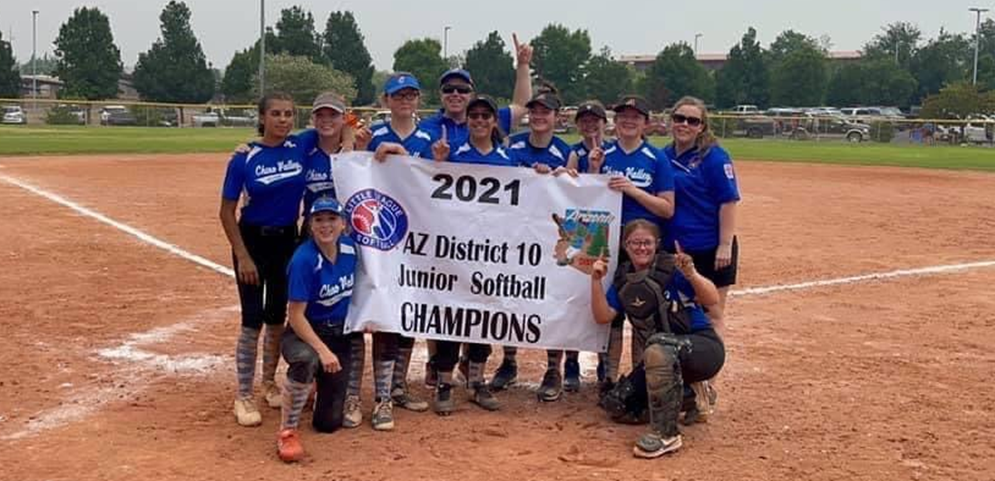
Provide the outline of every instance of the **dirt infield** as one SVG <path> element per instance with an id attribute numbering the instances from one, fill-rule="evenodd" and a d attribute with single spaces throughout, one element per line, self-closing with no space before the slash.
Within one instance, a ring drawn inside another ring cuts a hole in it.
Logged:
<path id="1" fill-rule="evenodd" d="M 497 413 L 485 413 L 464 402 L 451 418 L 397 411 L 397 430 L 379 434 L 368 426 L 325 436 L 303 429 L 309 459 L 291 467 L 277 461 L 274 447 L 279 411 L 266 410 L 262 428 L 238 428 L 229 410 L 235 383 L 232 358 L 238 315 L 233 281 L 12 184 L 11 179 L 51 192 L 224 266 L 230 265 L 228 248 L 216 216 L 225 159 L 217 155 L 0 158 L 0 202 L 6 209 L 0 234 L 0 327 L 0 463 L 3 480 L 255 479 L 268 480 L 455 479 L 466 481 L 506 479 L 765 480 L 995 479 L 995 352 L 994 265 L 951 272 L 735 297 L 730 300 L 729 360 L 719 379 L 719 411 L 708 424 L 685 428 L 685 449 L 672 456 L 650 462 L 633 459 L 630 446 L 642 427 L 613 425 L 595 406 L 591 375 L 582 391 L 553 404 L 540 404 L 525 386 L 499 395 L 505 406 Z M 795 283 L 894 270 L 995 260 L 995 175 L 904 169 L 742 162 L 737 165 L 743 189 L 740 288 Z M 540 352 L 521 352 L 522 380 L 540 380 L 546 356 Z M 366 377 L 365 409 L 373 407 Z M 429 396 L 418 381 L 416 393 Z"/>

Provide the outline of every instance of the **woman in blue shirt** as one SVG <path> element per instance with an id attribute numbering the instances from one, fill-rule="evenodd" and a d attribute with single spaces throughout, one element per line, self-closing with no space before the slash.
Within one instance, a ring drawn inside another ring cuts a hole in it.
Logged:
<path id="1" fill-rule="evenodd" d="M 683 402 L 683 386 L 711 378 L 721 369 L 725 359 L 724 345 L 714 330 L 704 308 L 718 303 L 718 293 L 712 282 L 697 272 L 692 259 L 677 246 L 677 255 L 658 250 L 660 236 L 657 224 L 638 218 L 624 226 L 623 243 L 630 260 L 621 265 L 608 292 L 604 290 L 602 280 L 607 273 L 607 262 L 603 259 L 596 260 L 591 275 L 592 312 L 597 323 L 606 324 L 627 318 L 633 329 L 634 371 L 618 382 L 620 387 L 606 394 L 601 403 L 617 420 L 642 418 L 647 409 L 650 421 L 650 431 L 639 438 L 633 449 L 635 457 L 654 458 L 681 448 L 682 440 L 677 424 Z"/>
<path id="2" fill-rule="evenodd" d="M 605 129 L 607 121 L 607 114 L 604 106 L 599 100 L 588 100 L 579 105 L 575 118 L 575 123 L 582 140 L 571 147 L 571 152 L 568 162 L 568 167 L 582 173 L 599 173 L 604 160 L 604 152 L 611 147 L 611 142 L 605 139 Z"/>
<path id="3" fill-rule="evenodd" d="M 644 132 L 648 124 L 650 111 L 648 102 L 641 97 L 630 95 L 622 97 L 614 107 L 617 141 L 605 150 L 605 157 L 600 173 L 613 175 L 607 186 L 622 193 L 622 226 L 635 219 L 642 219 L 656 224 L 661 231 L 666 220 L 673 216 L 674 208 L 674 182 L 670 164 L 665 155 L 645 140 Z M 621 360 L 623 325 L 619 320 L 612 325 L 607 353 L 599 356 L 599 380 L 602 384 L 602 390 L 607 389 L 618 375 L 618 367 Z M 627 259 L 627 250 L 621 249 L 618 253 L 619 265 Z"/>
<path id="4" fill-rule="evenodd" d="M 675 104 L 671 118 L 673 142 L 664 149 L 674 170 L 677 205 L 674 215 L 669 224 L 665 245 L 671 250 L 677 241 L 694 260 L 698 270 L 719 288 L 720 301 L 714 314 L 719 333 L 724 329 L 723 316 L 729 287 L 736 282 L 738 258 L 738 243 L 736 237 L 737 206 L 740 196 L 735 170 L 730 156 L 717 142 L 709 127 L 707 109 L 701 99 L 685 96 Z"/>
<path id="5" fill-rule="evenodd" d="M 242 325 L 236 348 L 236 364 L 238 391 L 234 404 L 234 412 L 239 425 L 256 426 L 261 423 L 261 416 L 253 400 L 253 384 L 259 339 L 263 324 L 267 326 L 264 339 L 263 368 L 262 376 L 267 404 L 279 408 L 281 395 L 274 381 L 276 368 L 279 361 L 279 341 L 283 333 L 286 314 L 286 266 L 297 244 L 297 225 L 305 184 L 305 161 L 318 140 L 315 131 L 308 131 L 298 136 L 291 136 L 295 112 L 293 99 L 285 93 L 269 93 L 260 100 L 258 106 L 260 139 L 251 143 L 248 152 L 236 153 L 229 162 L 224 181 L 219 216 L 226 235 L 231 245 L 241 308 Z"/>
<path id="6" fill-rule="evenodd" d="M 522 166 L 531 167 L 540 173 L 560 172 L 567 168 L 571 150 L 570 145 L 554 134 L 561 104 L 561 100 L 552 86 L 546 85 L 526 104 L 529 114 L 529 130 L 510 136 L 508 151 L 515 162 Z M 558 400 L 564 387 L 569 391 L 576 391 L 580 385 L 579 353 L 575 351 L 568 351 L 565 367 L 566 383 L 560 369 L 564 356 L 564 350 L 547 350 L 547 369 L 537 391 L 537 396 L 541 401 L 550 402 Z M 492 378 L 490 385 L 493 390 L 503 390 L 517 380 L 517 347 L 506 345 L 503 349 L 503 360 Z"/>
<path id="7" fill-rule="evenodd" d="M 503 135 L 497 124 L 498 107 L 494 100 L 484 96 L 478 96 L 469 102 L 467 110 L 469 137 L 454 149 L 450 149 L 445 128 L 443 129 L 441 138 L 432 145 L 434 160 L 483 165 L 506 166 L 518 166 L 502 145 Z M 431 364 L 438 374 L 433 409 L 437 414 L 447 415 L 455 411 L 455 402 L 452 397 L 453 371 L 459 360 L 460 343 L 451 341 L 437 341 L 436 351 L 431 360 Z M 500 404 L 488 385 L 484 381 L 484 369 L 492 347 L 487 344 L 469 344 L 467 349 L 469 361 L 467 378 L 472 394 L 471 400 L 486 410 L 493 411 L 499 409 Z"/>
<path id="8" fill-rule="evenodd" d="M 333 198 L 320 198 L 314 202 L 309 212 L 311 236 L 297 249 L 287 269 L 289 288 L 289 327 L 281 342 L 282 352 L 288 366 L 283 398 L 281 423 L 277 443 L 279 457 L 286 462 L 299 461 L 305 453 L 297 430 L 301 413 L 310 393 L 312 383 L 317 381 L 318 387 L 312 424 L 319 432 L 333 432 L 342 426 L 348 374 L 351 364 L 351 338 L 362 337 L 362 333 L 344 334 L 343 329 L 354 285 L 358 251 L 353 241 L 344 233 L 346 226 L 341 205 Z"/>

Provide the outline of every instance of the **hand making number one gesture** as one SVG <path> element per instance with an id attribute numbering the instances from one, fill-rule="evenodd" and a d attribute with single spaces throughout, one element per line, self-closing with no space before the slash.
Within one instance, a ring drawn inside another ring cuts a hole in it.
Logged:
<path id="1" fill-rule="evenodd" d="M 441 138 L 432 144 L 432 152 L 434 160 L 439 161 L 445 161 L 449 159 L 450 149 L 447 136 L 447 130 L 444 124 L 442 128 Z"/>
<path id="2" fill-rule="evenodd" d="M 682 273 L 685 277 L 689 279 L 696 274 L 693 258 L 688 254 L 683 251 L 678 241 L 675 240 L 675 265 Z"/>

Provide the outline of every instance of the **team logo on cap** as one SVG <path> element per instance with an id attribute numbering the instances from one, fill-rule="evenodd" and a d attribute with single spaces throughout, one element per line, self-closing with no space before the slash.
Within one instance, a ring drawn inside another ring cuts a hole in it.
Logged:
<path id="1" fill-rule="evenodd" d="M 629 98 L 625 103 L 625 105 L 635 107 L 637 102 L 636 99 Z"/>
<path id="2" fill-rule="evenodd" d="M 349 214 L 350 224 L 352 228 L 352 236 L 358 244 L 384 251 L 389 251 L 399 244 L 406 235 L 408 227 L 408 219 L 404 208 L 394 199 L 374 189 L 366 189 L 356 193 L 348 199 L 345 208 Z"/>

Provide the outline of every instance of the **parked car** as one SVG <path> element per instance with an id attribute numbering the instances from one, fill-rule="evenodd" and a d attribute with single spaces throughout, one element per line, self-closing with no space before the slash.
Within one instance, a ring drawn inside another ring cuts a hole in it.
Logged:
<path id="1" fill-rule="evenodd" d="M 814 134 L 821 138 L 835 138 L 844 139 L 852 143 L 859 143 L 871 137 L 871 126 L 867 124 L 858 122 L 854 122 L 844 117 L 841 116 L 837 117 L 814 117 L 808 124 L 808 126 Z"/>
<path id="2" fill-rule="evenodd" d="M 0 119 L 0 123 L 7 124 L 27 124 L 27 115 L 20 106 L 9 106 L 2 106 L 2 119 Z"/>
<path id="3" fill-rule="evenodd" d="M 137 125 L 137 119 L 127 107 L 115 105 L 105 106 L 100 112 L 101 125 L 106 125 L 110 126 L 115 125 Z"/>
<path id="4" fill-rule="evenodd" d="M 198 127 L 240 126 L 255 126 L 257 123 L 256 113 L 245 110 L 237 109 L 225 109 L 217 107 L 209 107 L 206 111 L 196 114 L 192 117 L 193 126 Z"/>
<path id="5" fill-rule="evenodd" d="M 745 115 L 741 117 L 716 117 L 709 122 L 713 132 L 717 135 L 725 137 L 744 137 L 758 139 L 767 136 L 773 136 L 776 132 L 776 127 L 775 120 L 765 116 L 757 114 L 758 115 Z"/>
<path id="6" fill-rule="evenodd" d="M 739 115 L 753 115 L 760 114 L 759 108 L 755 105 L 737 105 L 728 113 Z"/>

